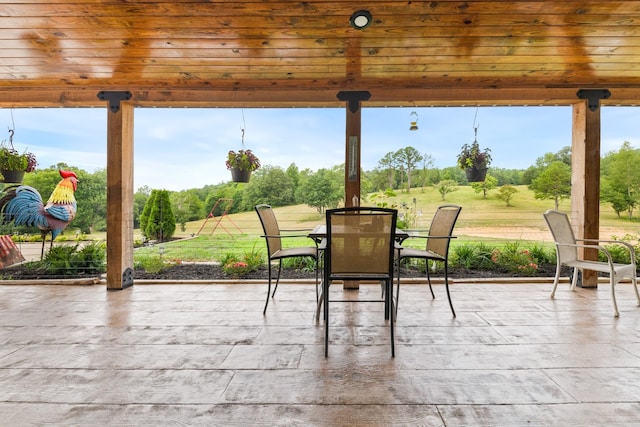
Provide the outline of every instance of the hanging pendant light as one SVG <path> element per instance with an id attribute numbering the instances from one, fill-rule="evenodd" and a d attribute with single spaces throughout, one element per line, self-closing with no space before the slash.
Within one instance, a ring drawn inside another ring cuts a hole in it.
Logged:
<path id="1" fill-rule="evenodd" d="M 410 115 L 410 131 L 416 131 L 418 130 L 418 126 L 417 124 L 418 120 L 418 116 L 417 112 L 413 111 Z"/>

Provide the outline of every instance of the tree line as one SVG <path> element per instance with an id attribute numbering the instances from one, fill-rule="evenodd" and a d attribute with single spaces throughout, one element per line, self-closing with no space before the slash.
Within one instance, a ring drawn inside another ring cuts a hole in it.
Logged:
<path id="1" fill-rule="evenodd" d="M 293 163 L 285 169 L 279 166 L 267 165 L 254 172 L 249 183 L 243 184 L 230 182 L 179 191 L 168 191 L 152 198 L 153 189 L 147 186 L 139 188 L 134 195 L 134 227 L 148 226 L 147 219 L 153 210 L 149 207 L 145 216 L 145 207 L 150 199 L 162 201 L 163 207 L 155 210 L 167 216 L 167 209 L 171 210 L 170 217 L 183 228 L 187 222 L 202 219 L 206 217 L 252 210 L 256 204 L 266 203 L 276 207 L 303 203 L 322 213 L 329 208 L 336 207 L 342 202 L 344 191 L 344 164 L 316 170 L 307 169 L 301 170 Z M 457 167 L 434 168 L 431 156 L 419 153 L 414 147 L 408 146 L 382 156 L 375 169 L 361 173 L 361 191 L 363 195 L 388 191 L 410 191 L 431 186 L 437 188 L 443 199 L 459 185 L 469 185 L 463 171 Z M 474 190 L 486 198 L 489 192 L 496 191 L 496 196 L 508 204 L 516 185 L 528 185 L 538 199 L 552 199 L 557 204 L 571 195 L 571 147 L 565 147 L 555 153 L 547 153 L 539 158 L 527 169 L 505 169 L 491 167 L 484 183 L 472 183 Z M 75 196 L 78 201 L 77 215 L 69 227 L 84 233 L 106 231 L 106 169 L 100 169 L 91 173 L 64 163 L 60 163 L 45 169 L 39 169 L 26 175 L 24 184 L 36 188 L 46 200 L 60 179 L 57 171 L 61 168 L 74 170 L 81 181 Z M 624 214 L 631 219 L 640 201 L 640 151 L 625 140 L 620 149 L 605 154 L 601 161 L 601 199 L 610 203 L 614 211 L 620 216 Z M 155 229 L 166 233 L 168 229 L 156 225 Z M 11 232 L 6 224 L 3 232 Z"/>

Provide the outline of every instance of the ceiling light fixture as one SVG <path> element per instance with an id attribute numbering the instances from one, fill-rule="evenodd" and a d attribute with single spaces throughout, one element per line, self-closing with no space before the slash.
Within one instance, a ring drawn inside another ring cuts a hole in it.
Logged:
<path id="1" fill-rule="evenodd" d="M 351 15 L 350 22 L 351 26 L 356 29 L 360 30 L 364 29 L 369 26 L 372 20 L 372 16 L 370 12 L 366 10 L 360 10 L 355 12 Z"/>

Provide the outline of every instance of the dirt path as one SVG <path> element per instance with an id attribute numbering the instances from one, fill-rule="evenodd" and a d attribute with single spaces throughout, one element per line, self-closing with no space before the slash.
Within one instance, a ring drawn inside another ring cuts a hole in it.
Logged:
<path id="1" fill-rule="evenodd" d="M 460 227 L 455 229 L 454 234 L 461 236 L 465 236 L 491 238 L 506 240 L 532 240 L 544 242 L 553 242 L 550 232 L 546 229 L 542 229 L 534 227 L 511 227 Z M 611 227 L 600 227 L 600 239 L 611 239 L 615 237 L 620 238 L 629 232 Z"/>

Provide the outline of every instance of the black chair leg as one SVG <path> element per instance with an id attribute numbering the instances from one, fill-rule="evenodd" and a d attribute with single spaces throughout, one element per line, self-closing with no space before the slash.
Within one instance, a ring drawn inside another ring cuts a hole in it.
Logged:
<path id="1" fill-rule="evenodd" d="M 454 318 L 456 317 L 456 315 L 452 302 L 449 288 L 448 275 L 447 266 L 445 262 L 445 283 L 446 291 L 450 307 Z"/>
<path id="2" fill-rule="evenodd" d="M 320 321 L 319 320 L 320 312 L 323 308 L 325 293 L 324 288 L 325 290 L 324 283 L 324 274 L 323 277 L 323 281 L 321 285 L 321 289 L 319 298 L 317 302 L 316 315 L 316 322 Z M 324 321 L 325 320 L 326 322 L 327 317 L 323 310 Z"/>
<path id="3" fill-rule="evenodd" d="M 270 260 L 269 262 L 268 260 L 268 287 L 266 300 L 263 312 L 263 316 L 264 315 L 266 314 L 266 310 L 268 306 L 269 301 L 271 292 L 271 279 L 272 281 L 271 273 L 272 273 Z"/>
<path id="4" fill-rule="evenodd" d="M 397 318 L 398 307 L 399 301 L 400 280 L 398 276 L 397 282 L 395 298 L 395 302 L 394 300 L 390 301 L 392 302 L 392 310 L 394 310 L 394 314 Z M 391 284 L 392 288 L 393 284 Z"/>
<path id="5" fill-rule="evenodd" d="M 395 300 L 395 304 L 393 299 L 391 300 L 392 306 L 392 310 L 395 310 L 395 315 L 397 316 L 398 305 L 399 301 L 400 281 L 401 258 L 398 258 L 397 267 L 397 274 L 398 274 L 396 290 Z M 393 280 L 391 283 L 391 287 L 393 287 Z"/>
<path id="6" fill-rule="evenodd" d="M 320 295 L 320 298 L 317 303 L 316 314 L 315 318 L 317 323 L 319 320 L 320 312 L 323 306 L 324 296 L 324 295 L 322 292 Z"/>
<path id="7" fill-rule="evenodd" d="M 279 259 L 278 277 L 277 278 L 273 293 L 271 296 L 274 297 L 277 290 L 281 273 L 282 267 L 282 259 Z"/>
<path id="8" fill-rule="evenodd" d="M 386 279 L 384 284 L 385 288 L 384 302 L 385 308 L 384 307 L 385 316 L 385 320 L 387 320 L 390 318 L 391 304 L 391 299 L 392 295 L 390 294 L 389 287 L 389 283 Z"/>
<path id="9" fill-rule="evenodd" d="M 315 280 L 316 294 L 316 303 L 320 302 L 319 301 L 320 296 L 319 295 L 319 288 L 318 290 L 319 282 L 319 257 L 318 255 L 315 259 L 316 263 L 316 276 Z"/>
<path id="10" fill-rule="evenodd" d="M 432 297 L 432 299 L 435 299 L 435 295 L 433 290 L 430 278 L 429 268 L 429 264 L 428 259 L 425 259 L 425 265 L 428 282 L 430 290 Z"/>
<path id="11" fill-rule="evenodd" d="M 324 306 L 325 332 L 325 357 L 328 357 L 329 333 L 329 284 L 325 275 L 323 282 L 323 292 L 322 290 L 324 300 L 323 302 Z"/>
<path id="12" fill-rule="evenodd" d="M 393 307 L 390 307 L 389 312 L 390 331 L 391 349 L 392 357 L 395 357 L 394 326 L 395 320 L 394 315 L 394 311 Z M 392 303 L 393 299 L 393 281 L 391 278 L 387 283 L 388 292 L 386 292 L 390 295 L 389 299 Z"/>

